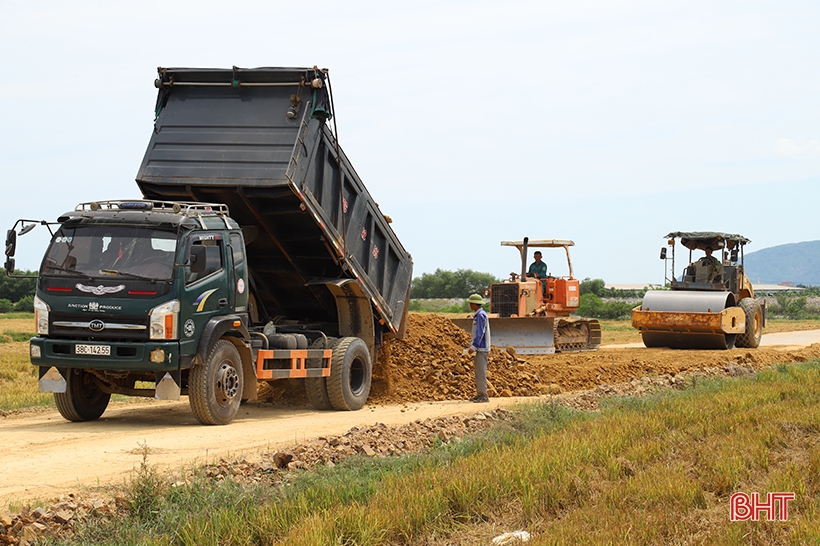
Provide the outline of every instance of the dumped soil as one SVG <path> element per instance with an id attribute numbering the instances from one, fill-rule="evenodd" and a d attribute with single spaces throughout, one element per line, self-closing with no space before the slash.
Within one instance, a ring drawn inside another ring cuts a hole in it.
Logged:
<path id="1" fill-rule="evenodd" d="M 721 351 L 707 350 L 681 350 L 634 348 L 606 349 L 588 352 L 542 355 L 513 355 L 494 346 L 491 350 L 488 369 L 489 393 L 491 397 L 531 396 L 592 389 L 602 384 L 624 383 L 646 376 L 669 374 L 726 367 L 732 365 L 756 369 L 782 362 L 800 362 L 820 357 L 820 345 L 785 351 L 770 347 Z M 403 339 L 388 339 L 374 370 L 374 382 L 369 403 L 381 404 L 466 399 L 475 394 L 472 357 L 461 353 L 470 344 L 469 334 L 444 317 L 433 314 L 410 314 L 407 336 Z"/>

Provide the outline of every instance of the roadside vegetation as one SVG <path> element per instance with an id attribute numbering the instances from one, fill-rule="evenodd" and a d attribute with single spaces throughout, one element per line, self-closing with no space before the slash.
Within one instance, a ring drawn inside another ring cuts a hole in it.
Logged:
<path id="1" fill-rule="evenodd" d="M 33 304 L 37 271 L 17 271 L 15 275 L 33 275 L 33 278 L 26 278 L 8 277 L 4 268 L 0 268 L 0 314 L 4 314 L 24 312 L 33 312 Z"/>
<path id="2" fill-rule="evenodd" d="M 816 286 L 806 288 L 800 291 L 790 291 L 774 293 L 769 299 L 769 316 L 781 318 L 800 320 L 820 320 L 820 287 Z"/>
<path id="3" fill-rule="evenodd" d="M 492 283 L 501 282 L 496 277 L 489 273 L 484 273 L 466 269 L 460 269 L 456 271 L 438 269 L 433 273 L 425 273 L 412 280 L 410 299 L 429 298 L 461 298 L 465 299 L 472 293 L 480 293 Z"/>
<path id="4" fill-rule="evenodd" d="M 33 314 L 24 313 L 4 314 L 0 320 L 0 411 L 7 411 L 38 407 L 54 407 L 52 394 L 39 394 L 37 384 L 37 369 L 30 363 L 28 351 L 28 340 L 34 336 L 34 321 Z"/>
<path id="5" fill-rule="evenodd" d="M 579 412 L 551 402 L 521 407 L 514 419 L 482 435 L 439 444 L 430 451 L 393 458 L 350 458 L 333 467 L 307 472 L 289 472 L 272 485 L 243 486 L 226 479 L 214 482 L 196 471 L 184 483 L 160 474 L 146 457 L 130 485 L 119 517 L 94 519 L 76 528 L 77 535 L 59 544 L 278 544 L 301 545 L 350 544 L 488 544 L 493 536 L 520 528 L 533 534 L 532 544 L 662 544 L 695 542 L 713 544 L 803 544 L 820 542 L 820 449 L 814 439 L 820 426 L 820 360 L 769 369 L 747 379 L 689 380 L 682 391 L 664 390 L 647 396 L 604 399 L 599 412 Z M 788 521 L 729 522 L 729 498 L 734 492 L 793 492 L 797 497 L 788 504 Z"/>

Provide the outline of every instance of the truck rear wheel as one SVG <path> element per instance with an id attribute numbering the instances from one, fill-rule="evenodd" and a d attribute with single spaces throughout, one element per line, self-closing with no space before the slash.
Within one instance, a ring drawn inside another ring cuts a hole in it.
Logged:
<path id="1" fill-rule="evenodd" d="M 744 298 L 740 300 L 739 306 L 744 310 L 746 322 L 746 328 L 744 333 L 737 335 L 737 347 L 754 348 L 759 347 L 762 335 L 763 314 L 760 304 L 754 298 Z"/>
<path id="2" fill-rule="evenodd" d="M 243 391 L 243 372 L 240 355 L 235 346 L 229 340 L 221 339 L 215 343 L 204 365 L 192 368 L 189 375 L 189 400 L 192 411 L 197 420 L 202 424 L 209 425 L 224 425 L 230 423 L 238 411 Z"/>
<path id="3" fill-rule="evenodd" d="M 70 369 L 67 374 L 66 381 L 66 391 L 62 393 L 54 393 L 55 403 L 60 413 L 66 420 L 74 422 L 90 421 L 98 419 L 104 412 L 110 400 L 110 394 L 102 391 L 93 381 L 93 375 L 80 369 Z"/>
<path id="4" fill-rule="evenodd" d="M 360 409 L 366 403 L 370 390 L 372 378 L 372 364 L 369 351 L 364 341 L 359 338 L 347 337 L 340 340 L 333 350 L 330 375 L 326 380 L 328 397 L 334 409 L 343 411 Z"/>

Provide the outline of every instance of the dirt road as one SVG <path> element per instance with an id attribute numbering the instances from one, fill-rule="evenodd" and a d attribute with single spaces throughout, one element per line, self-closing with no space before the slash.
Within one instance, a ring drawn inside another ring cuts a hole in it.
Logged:
<path id="1" fill-rule="evenodd" d="M 68 423 L 55 411 L 31 414 L 12 415 L 0 420 L 0 436 L 4 444 L 0 454 L 0 506 L 23 499 L 48 499 L 77 489 L 78 485 L 91 486 L 100 483 L 120 483 L 141 463 L 145 446 L 149 464 L 167 468 L 183 467 L 212 460 L 221 456 L 247 455 L 251 459 L 260 452 L 281 449 L 312 438 L 342 434 L 353 427 L 376 424 L 397 425 L 415 420 L 468 413 L 517 403 L 522 399 L 502 398 L 480 406 L 466 401 L 416 403 L 404 405 L 370 406 L 356 412 L 322 412 L 300 407 L 273 407 L 267 404 L 246 404 L 232 425 L 221 427 L 200 426 L 193 417 L 186 400 L 178 402 L 150 401 L 112 405 L 98 421 L 87 423 Z"/>
<path id="2" fill-rule="evenodd" d="M 147 448 L 149 464 L 171 469 L 206 462 L 220 456 L 254 456 L 261 452 L 284 448 L 316 437 L 342 434 L 354 426 L 397 425 L 420 419 L 475 412 L 489 407 L 462 401 L 473 394 L 471 369 L 457 351 L 460 333 L 453 331 L 453 347 L 442 346 L 448 335 L 438 325 L 434 346 L 426 354 L 422 350 L 433 342 L 418 335 L 392 347 L 392 359 L 377 366 L 373 396 L 365 408 L 356 412 L 318 412 L 303 406 L 251 402 L 243 406 L 237 419 L 227 427 L 207 427 L 196 424 L 185 398 L 179 402 L 150 401 L 112 405 L 98 422 L 68 423 L 55 411 L 11 415 L 0 419 L 0 504 L 54 498 L 84 486 L 122 482 L 138 467 Z M 757 368 L 776 362 L 800 361 L 820 356 L 820 330 L 763 336 L 765 346 L 755 350 L 711 351 L 671 351 L 639 348 L 603 349 L 590 353 L 538 356 L 525 361 L 494 353 L 490 368 L 492 408 L 511 405 L 548 392 L 589 389 L 603 383 L 615 383 L 649 375 L 723 366 L 731 363 Z M 420 346 L 410 366 L 402 352 L 417 342 Z M 270 392 L 271 399 L 282 393 Z"/>

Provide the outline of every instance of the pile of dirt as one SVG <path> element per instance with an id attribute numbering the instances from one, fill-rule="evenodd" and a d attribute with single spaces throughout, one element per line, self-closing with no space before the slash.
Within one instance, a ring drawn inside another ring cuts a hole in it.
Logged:
<path id="1" fill-rule="evenodd" d="M 721 351 L 709 350 L 679 350 L 636 348 L 622 349 L 603 349 L 590 352 L 538 355 L 521 355 L 517 358 L 494 346 L 490 354 L 488 376 L 490 396 L 532 396 L 593 389 L 600 385 L 629 382 L 647 376 L 674 375 L 698 370 L 729 369 L 733 364 L 758 369 L 782 362 L 798 362 L 820 357 L 820 344 L 801 349 L 785 350 L 770 347 Z M 472 357 L 461 354 L 469 344 L 469 334 L 456 326 L 446 317 L 433 314 L 411 314 L 405 339 L 387 339 L 374 370 L 374 386 L 369 402 L 377 404 L 465 399 L 475 395 Z"/>
<path id="2" fill-rule="evenodd" d="M 370 401 L 377 404 L 468 399 L 476 394 L 473 367 L 473 356 L 462 353 L 470 344 L 470 335 L 447 318 L 436 314 L 409 314 L 407 333 L 404 339 L 386 339 L 373 373 L 374 378 Z M 532 396 L 548 392 L 549 386 L 538 373 L 538 369 L 494 346 L 489 354 L 488 377 L 488 389 L 490 396 Z"/>
<path id="3" fill-rule="evenodd" d="M 457 441 L 467 435 L 484 431 L 501 421 L 511 419 L 512 414 L 502 407 L 489 411 L 482 411 L 471 415 L 442 417 L 431 419 L 418 420 L 399 426 L 390 426 L 380 423 L 369 426 L 354 427 L 342 435 L 322 437 L 293 446 L 290 450 L 264 453 L 259 461 L 221 459 L 218 463 L 204 466 L 205 475 L 211 479 L 232 479 L 240 483 L 259 482 L 261 475 L 272 475 L 275 483 L 283 478 L 279 472 L 284 470 L 311 469 L 320 465 L 333 466 L 348 457 L 356 455 L 371 457 L 398 456 L 421 451 L 436 444 Z"/>

